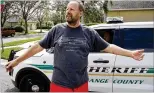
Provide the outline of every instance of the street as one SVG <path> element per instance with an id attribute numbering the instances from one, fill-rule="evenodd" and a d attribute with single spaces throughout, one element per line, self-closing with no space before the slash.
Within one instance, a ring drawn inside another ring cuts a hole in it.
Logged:
<path id="1" fill-rule="evenodd" d="M 4 66 L 2 65 L 0 65 L 0 75 L 1 73 L 0 80 L 0 92 L 19 92 L 19 90 L 18 89 L 14 87 L 13 83 L 12 83 L 10 78 L 7 72 L 6 71 Z M 2 58 L 0 63 L 5 62 L 6 62 L 6 60 L 2 60 Z"/>
<path id="2" fill-rule="evenodd" d="M 19 90 L 15 87 L 14 86 L 10 78 L 10 77 L 6 71 L 4 66 L 0 64 L 0 75 L 1 73 L 0 78 L 0 92 L 19 92 Z M 41 37 L 39 36 L 43 36 L 47 33 L 37 33 L 39 34 L 35 34 L 21 35 L 17 35 L 14 37 L 3 37 L 2 40 L 3 38 L 3 43 L 11 42 L 14 41 L 27 39 L 32 38 Z M 6 60 L 1 59 L 0 63 L 6 62 Z"/>
<path id="3" fill-rule="evenodd" d="M 39 34 L 34 34 L 20 35 L 21 36 L 16 35 L 13 37 L 5 37 L 1 38 L 3 39 L 3 43 L 11 42 L 14 41 L 26 39 L 39 37 L 42 36 L 43 36 L 47 33 L 37 33 Z"/>

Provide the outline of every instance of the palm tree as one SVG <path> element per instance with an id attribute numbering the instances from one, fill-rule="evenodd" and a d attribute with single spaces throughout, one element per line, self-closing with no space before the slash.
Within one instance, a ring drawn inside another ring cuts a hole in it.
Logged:
<path id="1" fill-rule="evenodd" d="M 99 0 L 97 1 L 93 0 L 95 1 L 90 1 L 91 4 L 99 7 L 100 11 L 104 12 L 103 13 L 103 17 L 102 20 L 103 18 L 102 23 L 103 21 L 106 22 L 106 18 L 108 13 L 108 6 L 111 5 L 112 7 L 113 4 L 111 0 Z M 88 0 L 81 0 L 84 6 L 85 4 L 86 3 L 88 2 Z M 81 21 L 84 22 L 83 20 L 85 19 L 82 17 Z M 88 5 L 90 5 L 89 3 Z"/>
<path id="2" fill-rule="evenodd" d="M 111 5 L 112 7 L 113 3 L 111 0 L 104 0 L 103 6 L 102 9 L 103 7 L 104 17 L 103 15 L 104 19 L 104 22 L 106 22 L 107 15 L 109 10 L 108 9 L 108 5 Z"/>

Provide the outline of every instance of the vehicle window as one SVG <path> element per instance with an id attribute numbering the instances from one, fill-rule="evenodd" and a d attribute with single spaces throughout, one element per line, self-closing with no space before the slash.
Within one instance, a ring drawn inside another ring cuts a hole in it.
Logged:
<path id="1" fill-rule="evenodd" d="M 95 29 L 102 38 L 108 42 L 108 43 L 118 45 L 116 46 L 121 46 L 121 41 L 119 37 L 120 37 L 119 34 L 120 36 L 119 31 L 119 29 L 101 29 L 97 30 Z M 102 51 L 101 52 L 102 54 Z"/>
<path id="2" fill-rule="evenodd" d="M 123 42 L 120 42 L 123 44 L 121 44 L 122 46 L 121 47 L 128 49 L 137 49 L 141 48 L 148 49 L 153 49 L 154 45 L 153 47 L 153 34 L 154 36 L 153 28 L 124 28 L 126 29 L 121 29 L 120 32 L 122 36 L 121 35 L 121 40 L 123 37 Z"/>
<path id="3" fill-rule="evenodd" d="M 98 29 L 100 30 L 96 30 L 101 37 L 105 40 L 110 43 L 113 43 L 113 39 L 114 31 L 113 29 Z"/>

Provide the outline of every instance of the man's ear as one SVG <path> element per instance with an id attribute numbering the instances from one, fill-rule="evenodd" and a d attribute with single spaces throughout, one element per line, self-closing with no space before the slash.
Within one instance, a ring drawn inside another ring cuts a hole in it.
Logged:
<path id="1" fill-rule="evenodd" d="M 83 12 L 81 10 L 80 15 L 81 18 L 83 16 Z"/>

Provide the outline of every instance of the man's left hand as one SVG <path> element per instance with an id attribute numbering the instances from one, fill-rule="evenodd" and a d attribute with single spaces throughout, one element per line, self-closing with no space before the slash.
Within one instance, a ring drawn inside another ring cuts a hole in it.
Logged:
<path id="1" fill-rule="evenodd" d="M 143 51 L 144 53 L 144 49 L 140 49 L 142 50 L 138 50 L 132 51 L 132 58 L 139 61 L 143 60 L 144 56 Z"/>

